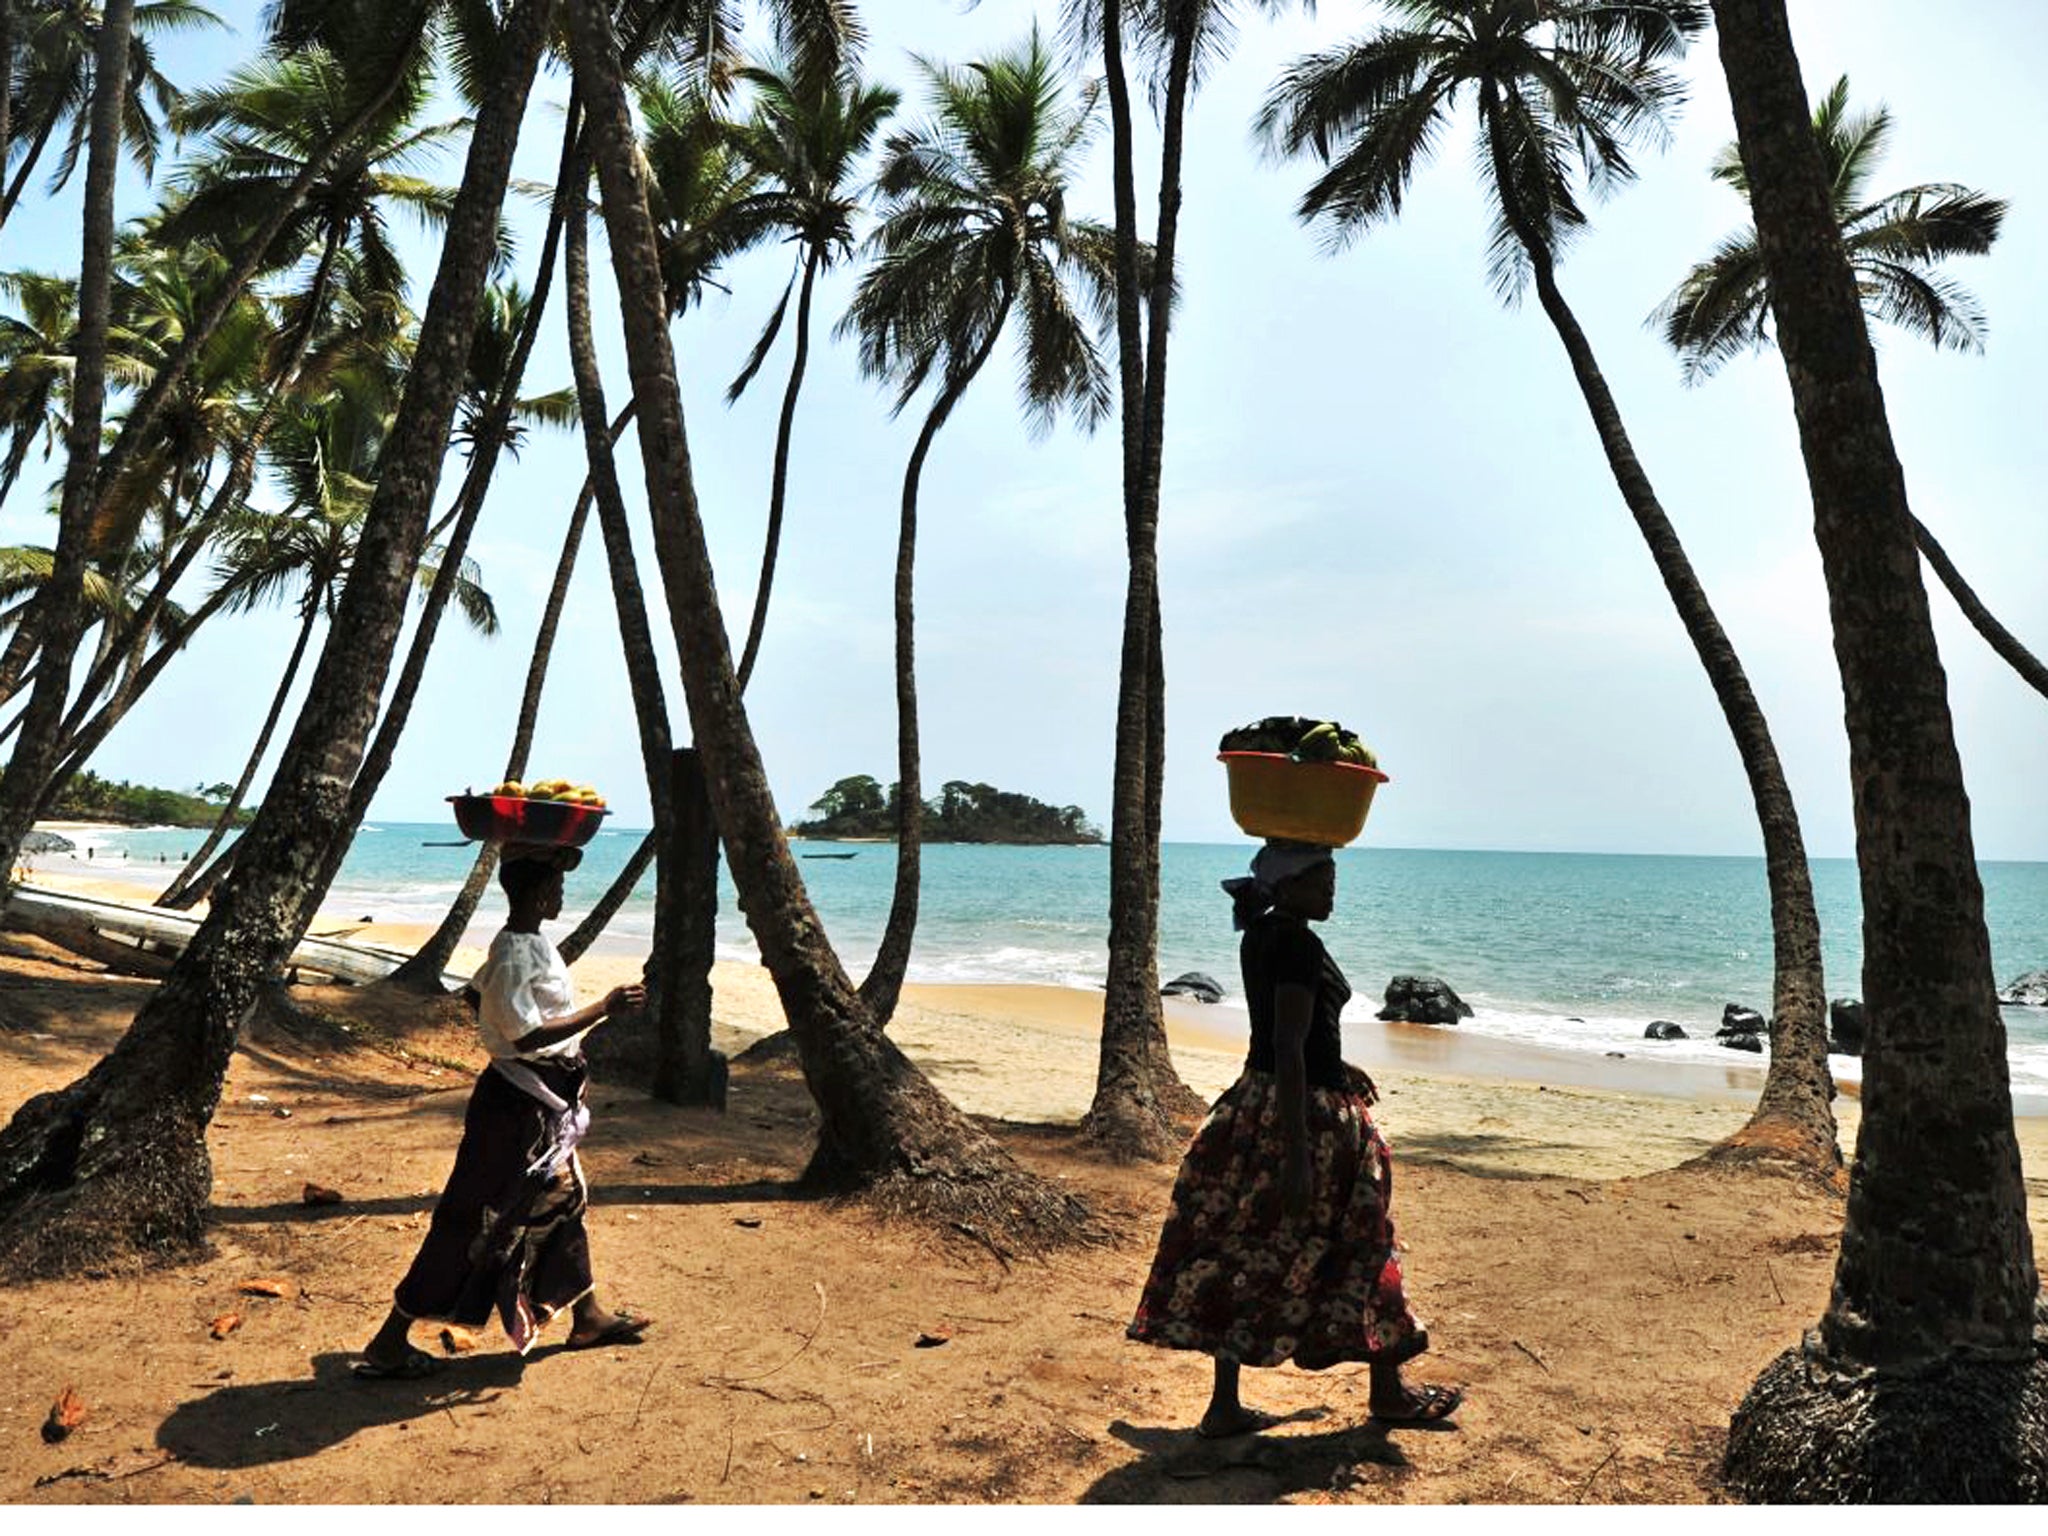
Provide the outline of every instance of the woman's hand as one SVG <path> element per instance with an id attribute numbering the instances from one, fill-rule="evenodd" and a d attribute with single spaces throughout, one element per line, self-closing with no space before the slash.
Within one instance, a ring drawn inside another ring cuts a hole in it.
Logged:
<path id="1" fill-rule="evenodd" d="M 645 1006 L 646 992 L 644 985 L 633 983 L 614 987 L 606 996 L 602 1005 L 602 1015 L 608 1019 L 622 1012 L 637 1010 Z"/>

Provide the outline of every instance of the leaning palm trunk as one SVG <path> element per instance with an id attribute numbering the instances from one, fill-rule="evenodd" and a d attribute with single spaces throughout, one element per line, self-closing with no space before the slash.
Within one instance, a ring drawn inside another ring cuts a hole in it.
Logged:
<path id="1" fill-rule="evenodd" d="M 2035 690 L 2048 697 L 2048 667 L 1993 616 L 1917 515 L 1912 524 L 1918 549 L 1982 639 Z"/>
<path id="2" fill-rule="evenodd" d="M 556 636 L 592 503 L 592 486 L 587 478 L 574 505 L 533 648 L 504 774 L 505 780 L 523 779 Z M 385 979 L 389 985 L 435 994 L 443 990 L 442 978 L 478 907 L 497 864 L 497 845 L 484 842 L 452 906 L 428 941 Z M 613 441 L 622 434 L 632 408 L 630 404 L 612 425 Z"/>
<path id="3" fill-rule="evenodd" d="M 194 879 L 206 869 L 216 849 L 233 825 L 267 750 L 306 651 L 318 614 L 318 605 L 308 599 L 294 646 L 254 745 L 242 771 L 217 820 L 201 844 L 153 905 L 176 910 L 188 910 L 198 898 L 184 896 Z"/>
<path id="4" fill-rule="evenodd" d="M 244 1016 L 307 927 L 322 895 L 328 840 L 346 837 L 350 794 L 403 619 L 455 410 L 478 304 L 492 258 L 520 120 L 549 25 L 548 0 L 518 0 L 506 17 L 501 71 L 475 122 L 465 171 L 423 318 L 405 395 L 382 455 L 356 558 L 303 706 L 264 804 L 240 842 L 236 868 L 187 948 L 112 1053 L 76 1083 L 30 1100 L 0 1135 L 0 1273 L 55 1275 L 143 1254 L 188 1254 L 200 1243 L 212 1175 L 204 1138 Z"/>
<path id="5" fill-rule="evenodd" d="M 877 1027 L 886 1027 L 898 1002 L 912 947 L 919 908 L 923 808 L 915 672 L 914 623 L 914 580 L 918 495 L 924 463 L 938 432 L 993 351 L 1011 307 L 1007 296 L 981 345 L 958 378 L 948 377 L 918 436 L 906 468 L 901 495 L 898 550 L 894 581 L 895 666 L 898 724 L 898 834 L 891 906 L 876 956 L 859 988 L 860 998 Z"/>
<path id="6" fill-rule="evenodd" d="M 820 257 L 815 247 L 807 253 L 800 289 L 795 334 L 794 357 L 779 416 L 771 486 L 771 497 L 762 564 L 748 631 L 736 675 L 742 692 L 751 676 L 761 644 L 778 555 L 786 498 L 787 476 L 795 414 L 809 354 L 812 295 Z"/>
<path id="7" fill-rule="evenodd" d="M 620 65 L 603 0 L 566 0 L 578 84 L 590 116 L 634 393 L 643 405 L 639 428 L 655 542 L 682 668 L 686 700 L 717 823 L 746 917 L 777 988 L 820 1119 L 819 1141 L 806 1174 L 813 1186 L 862 1189 L 902 1207 L 1044 1242 L 1071 1236 L 1079 1204 L 1023 1169 L 945 1099 L 871 1021 L 822 929 L 780 828 L 762 761 L 737 689 L 696 499 L 673 354 L 665 334 L 665 305 L 643 166 L 635 155 Z"/>
<path id="8" fill-rule="evenodd" d="M 614 880 L 586 915 L 557 948 L 565 960 L 572 964 L 586 952 L 629 898 L 654 862 L 658 848 L 657 833 L 649 830 Z"/>
<path id="9" fill-rule="evenodd" d="M 1563 344 L 1620 492 L 1643 537 L 1722 709 L 1747 777 L 1764 844 L 1774 943 L 1774 973 L 1769 1062 L 1759 1105 L 1743 1128 L 1714 1149 L 1717 1157 L 1783 1156 L 1832 1175 L 1842 1166 L 1831 1103 L 1834 1089 L 1827 1062 L 1827 1012 L 1818 920 L 1797 813 L 1769 728 L 1739 661 L 1636 454 L 1587 338 L 1556 284 L 1552 254 L 1509 195 L 1514 182 L 1499 135 L 1490 132 L 1490 145 L 1505 218 L 1529 257 L 1540 302 Z M 1498 113 L 1488 85 L 1486 122 L 1496 122 Z"/>
<path id="10" fill-rule="evenodd" d="M 656 882 L 649 978 L 649 1005 L 654 1017 L 656 1056 L 653 1081 L 673 1102 L 708 1102 L 711 1098 L 708 991 L 701 994 L 702 1008 L 688 1017 L 683 1010 L 702 990 L 686 988 L 683 978 L 696 969 L 709 976 L 710 954 L 686 953 L 678 940 L 690 924 L 683 904 L 716 902 L 716 890 L 690 891 L 680 812 L 676 799 L 669 714 L 614 457 L 590 308 L 587 209 L 581 198 L 568 223 L 566 243 L 567 291 L 566 314 L 571 362 L 593 491 L 596 499 L 650 799 Z M 567 182 L 582 192 L 589 184 L 592 152 L 590 128 L 585 125 Z M 635 390 L 635 406 L 645 405 Z"/>
<path id="11" fill-rule="evenodd" d="M 1182 1127 L 1202 1106 L 1173 1068 L 1157 989 L 1158 811 L 1163 778 L 1164 708 L 1162 632 L 1159 619 L 1157 537 L 1164 438 L 1165 364 L 1178 223 L 1184 122 L 1192 60 L 1192 33 L 1184 27 L 1176 37 L 1169 63 L 1149 334 L 1140 344 L 1140 293 L 1130 102 L 1121 57 L 1121 8 L 1117 0 L 1104 5 L 1104 53 L 1113 124 L 1118 324 L 1124 448 L 1124 504 L 1129 572 L 1120 663 L 1112 806 L 1110 920 L 1107 978 L 1096 1087 L 1084 1124 L 1092 1137 L 1119 1155 L 1157 1157 L 1177 1151 Z"/>
<path id="12" fill-rule="evenodd" d="M 1742 1497 L 1768 1501 L 2038 1503 L 2048 1499 L 2048 1358 L 2013 1115 L 2009 1073 L 1964 784 L 1908 503 L 1855 284 L 1841 246 L 1781 0 L 1715 0 L 1718 35 L 1811 490 L 1845 704 L 1863 914 L 1866 1030 L 1861 1121 L 1831 1302 L 1816 1329 L 1764 1370 L 1732 1421 L 1724 1472 Z"/>
<path id="13" fill-rule="evenodd" d="M 72 677 L 72 661 L 86 621 L 83 593 L 103 409 L 113 253 L 115 181 L 121 138 L 121 106 L 127 75 L 134 0 L 111 0 L 102 14 L 97 48 L 82 232 L 78 322 L 68 452 L 51 573 L 40 592 L 39 659 L 37 675 L 4 776 L 0 776 L 0 872 L 10 871 L 60 749 L 59 729 Z M 0 882 L 0 911 L 11 887 Z M 30 628 L 26 616 L 16 635 Z"/>

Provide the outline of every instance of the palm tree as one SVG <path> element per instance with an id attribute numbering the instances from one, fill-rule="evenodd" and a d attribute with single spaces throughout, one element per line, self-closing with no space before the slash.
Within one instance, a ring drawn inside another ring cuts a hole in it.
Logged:
<path id="1" fill-rule="evenodd" d="M 92 500 L 104 409 L 114 256 L 115 178 L 122 134 L 121 118 L 133 15 L 133 0 L 109 0 L 97 34 L 82 235 L 75 354 L 65 471 L 51 571 L 38 596 L 40 662 L 14 750 L 0 779 L 0 870 L 12 870 L 22 837 L 33 821 L 37 800 L 59 749 L 57 737 L 86 611 L 80 597 L 89 552 Z M 17 641 L 31 619 L 25 613 L 17 628 Z M 0 887 L 0 910 L 10 887 Z"/>
<path id="2" fill-rule="evenodd" d="M 874 1024 L 824 935 L 777 820 L 762 761 L 738 693 L 696 499 L 672 349 L 665 335 L 665 301 L 643 167 L 636 156 L 620 58 L 604 0 L 565 0 L 578 87 L 588 113 L 634 390 L 642 405 L 638 425 L 656 546 L 696 746 L 703 759 L 708 793 L 744 911 L 781 998 L 820 1117 L 820 1137 L 806 1176 L 817 1186 L 863 1189 L 904 1209 L 973 1222 L 984 1235 L 1010 1233 L 1044 1242 L 1070 1236 L 1081 1212 L 1076 1202 L 1027 1172 L 952 1106 Z"/>
<path id="3" fill-rule="evenodd" d="M 894 382 L 899 413 L 930 380 L 936 388 L 904 473 L 894 588 L 899 810 L 896 870 L 889 919 L 860 997 L 878 1025 L 892 1016 L 909 958 L 918 910 L 922 806 L 914 660 L 914 568 L 920 475 L 937 434 L 993 352 L 1014 312 L 1023 330 L 1021 397 L 1033 429 L 1046 431 L 1063 410 L 1091 429 L 1111 408 L 1110 379 L 1090 339 L 1084 313 L 1107 314 L 1114 303 L 1113 234 L 1101 226 L 1068 217 L 1066 195 L 1094 126 L 1095 93 L 1070 103 L 1053 58 L 1035 29 L 1022 47 L 957 70 L 917 60 L 932 97 L 932 119 L 890 139 L 877 183 L 883 199 L 882 220 L 869 243 L 877 258 L 864 275 L 841 329 L 859 335 L 863 371 Z"/>
<path id="4" fill-rule="evenodd" d="M 2048 1488 L 2048 1361 L 2039 1350 L 2044 1311 L 2031 1244 L 2007 1064 L 1965 789 L 1903 478 L 1889 427 L 1855 272 L 1840 237 L 1825 159 L 1814 138 L 1784 9 L 1779 0 L 1715 0 L 1719 41 L 1809 480 L 1845 704 L 1863 910 L 1866 1035 L 1861 1123 L 1831 1301 L 1817 1328 L 1766 1368 L 1733 1418 L 1724 1470 L 1739 1495 L 1765 1501 L 2038 1503 Z"/>
<path id="5" fill-rule="evenodd" d="M 1829 177 L 1832 206 L 1868 318 L 1896 326 L 1939 347 L 1982 352 L 1986 318 L 1974 297 L 1938 271 L 1949 256 L 1986 254 L 1998 236 L 2007 204 L 1953 182 L 1921 184 L 1872 199 L 1868 187 L 1891 136 L 1893 121 L 1886 108 L 1853 115 L 1848 113 L 1848 78 L 1843 75 L 1814 108 L 1813 127 Z M 1711 259 L 1696 266 L 1650 318 L 1683 361 L 1687 383 L 1701 381 L 1743 350 L 1762 350 L 1770 344 L 1768 290 L 1754 226 L 1724 239 Z M 1981 636 L 2037 691 L 2048 697 L 2048 667 L 1992 615 L 1917 516 L 1913 528 L 1923 555 Z M 1748 200 L 1749 190 L 1737 146 L 1731 143 L 1716 160 L 1710 174 Z"/>
<path id="6" fill-rule="evenodd" d="M 328 846 L 351 835 L 350 796 L 399 634 L 459 396 L 481 295 L 497 253 L 499 219 L 521 121 L 552 18 L 550 0 L 513 0 L 492 32 L 494 86 L 480 107 L 400 410 L 384 447 L 353 570 L 264 804 L 242 837 L 242 853 L 192 940 L 114 1050 L 86 1076 L 23 1107 L 0 1135 L 0 1270 L 14 1275 L 60 1272 L 131 1253 L 185 1252 L 200 1240 L 211 1179 L 204 1137 L 245 1012 L 303 933 L 324 890 Z"/>
<path id="7" fill-rule="evenodd" d="M 1669 67 L 1706 23 L 1699 0 L 1570 0 L 1539 6 L 1520 0 L 1399 0 L 1405 23 L 1293 64 L 1270 92 L 1258 123 L 1269 142 L 1286 154 L 1312 153 L 1326 167 L 1299 202 L 1300 217 L 1343 240 L 1396 215 L 1415 172 L 1429 158 L 1450 115 L 1468 95 L 1476 107 L 1485 191 L 1494 210 L 1489 275 L 1504 300 L 1530 281 L 1564 346 L 1615 478 L 1714 689 L 1748 776 L 1764 843 L 1775 949 L 1771 1057 L 1765 1087 L 1749 1124 L 1718 1151 L 1725 1156 L 1789 1155 L 1820 1169 L 1838 1170 L 1819 932 L 1797 814 L 1766 722 L 1732 647 L 1634 450 L 1590 344 L 1558 287 L 1555 266 L 1566 243 L 1588 222 L 1573 189 L 1573 165 L 1600 191 L 1633 179 L 1632 146 L 1661 138 L 1683 90 Z"/>
<path id="8" fill-rule="evenodd" d="M 0 227 L 13 211 L 33 170 L 59 129 L 66 130 L 60 157 L 46 189 L 53 194 L 67 184 L 86 145 L 98 40 L 105 7 L 82 0 L 60 0 L 35 6 L 9 6 L 20 63 L 8 53 L 14 101 L 7 138 L 0 140 L 0 166 L 10 159 L 13 135 L 27 136 L 19 164 L 0 198 Z M 179 89 L 156 68 L 152 38 L 223 23 L 214 14 L 191 0 L 139 0 L 133 11 L 121 111 L 121 135 L 130 155 L 147 176 L 154 172 L 162 137 L 160 117 L 170 114 L 179 102 Z"/>
<path id="9" fill-rule="evenodd" d="M 797 267 L 747 363 L 726 394 L 729 403 L 737 400 L 764 362 L 779 333 L 793 288 L 797 294 L 794 352 L 778 421 L 762 567 L 737 675 L 744 690 L 759 653 L 783 525 L 788 468 L 796 409 L 809 355 L 813 291 L 819 276 L 853 253 L 855 222 L 862 196 L 853 183 L 857 168 L 900 99 L 892 89 L 864 84 L 851 69 L 807 77 L 785 62 L 742 69 L 738 75 L 754 92 L 752 117 L 731 131 L 740 157 L 772 185 L 748 198 L 735 213 L 782 230 L 798 250 Z"/>
<path id="10" fill-rule="evenodd" d="M 15 485 L 32 447 L 41 438 L 45 455 L 66 430 L 62 412 L 72 373 L 77 286 L 75 279 L 33 271 L 0 272 L 0 297 L 14 302 L 20 314 L 0 315 L 0 430 L 8 438 L 4 459 L 0 459 L 0 503 L 4 501 Z"/>
<path id="11" fill-rule="evenodd" d="M 1118 355 L 1123 447 L 1123 508 L 1129 565 L 1120 659 L 1111 828 L 1110 934 L 1097 1082 L 1084 1127 L 1097 1143 L 1118 1156 L 1157 1156 L 1179 1151 L 1181 1128 L 1204 1107 L 1173 1068 L 1158 996 L 1159 843 L 1165 755 L 1165 685 L 1158 587 L 1157 536 L 1164 447 L 1168 321 L 1174 295 L 1187 109 L 1205 67 L 1227 53 L 1243 7 L 1231 0 L 1065 0 L 1065 21 L 1079 54 L 1099 51 L 1111 118 Z M 1126 50 L 1142 61 L 1161 123 L 1156 232 L 1149 275 L 1138 237 L 1134 128 Z M 1286 0 L 1255 0 L 1252 8 L 1270 15 L 1286 9 Z"/>

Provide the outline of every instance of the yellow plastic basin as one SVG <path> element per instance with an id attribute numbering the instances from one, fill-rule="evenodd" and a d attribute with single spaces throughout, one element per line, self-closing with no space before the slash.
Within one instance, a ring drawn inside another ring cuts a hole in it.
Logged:
<path id="1" fill-rule="evenodd" d="M 1232 817 L 1245 833 L 1262 838 L 1279 838 L 1333 847 L 1348 844 L 1361 833 L 1375 792 L 1390 776 L 1377 769 L 1347 762 L 1302 763 L 1280 754 L 1223 751 L 1218 758 L 1226 766 Z"/>

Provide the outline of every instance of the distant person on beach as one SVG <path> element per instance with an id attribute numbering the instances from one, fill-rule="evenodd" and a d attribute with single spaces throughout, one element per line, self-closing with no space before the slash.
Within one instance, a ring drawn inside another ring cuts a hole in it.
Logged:
<path id="1" fill-rule="evenodd" d="M 561 913 L 564 871 L 580 854 L 543 848 L 523 856 L 508 850 L 498 874 L 510 904 L 509 917 L 472 982 L 482 1040 L 492 1059 L 471 1094 L 456 1161 L 415 1261 L 394 1292 L 394 1306 L 354 1370 L 360 1377 L 414 1379 L 437 1371 L 440 1362 L 408 1342 L 410 1322 L 427 1318 L 479 1329 L 495 1310 L 515 1348 L 524 1356 L 550 1320 L 566 1307 L 572 1310 L 569 1349 L 635 1342 L 651 1323 L 647 1318 L 605 1310 L 596 1297 L 585 1225 L 588 1192 L 575 1148 L 589 1126 L 582 1035 L 614 1013 L 643 1006 L 645 990 L 636 984 L 615 988 L 599 1002 L 577 1010 L 568 967 L 539 927 Z"/>
<path id="2" fill-rule="evenodd" d="M 1441 1421 L 1457 1410 L 1462 1389 L 1405 1384 L 1400 1367 L 1428 1347 L 1427 1334 L 1408 1308 L 1390 1212 L 1391 1155 L 1369 1112 L 1377 1093 L 1366 1074 L 1342 1061 L 1338 1017 L 1351 989 L 1309 924 L 1331 915 L 1336 871 L 1329 848 L 1270 839 L 1253 859 L 1249 876 L 1222 883 L 1233 898 L 1252 1041 L 1243 1073 L 1215 1103 L 1184 1157 L 1151 1269 L 1127 1336 L 1142 1343 L 1205 1352 L 1214 1358 L 1214 1390 L 1198 1432 L 1212 1439 L 1257 1431 L 1279 1421 L 1239 1401 L 1240 1366 L 1271 1367 L 1290 1360 L 1307 1371 L 1360 1360 L 1369 1364 L 1371 1415 L 1389 1424 Z"/>

